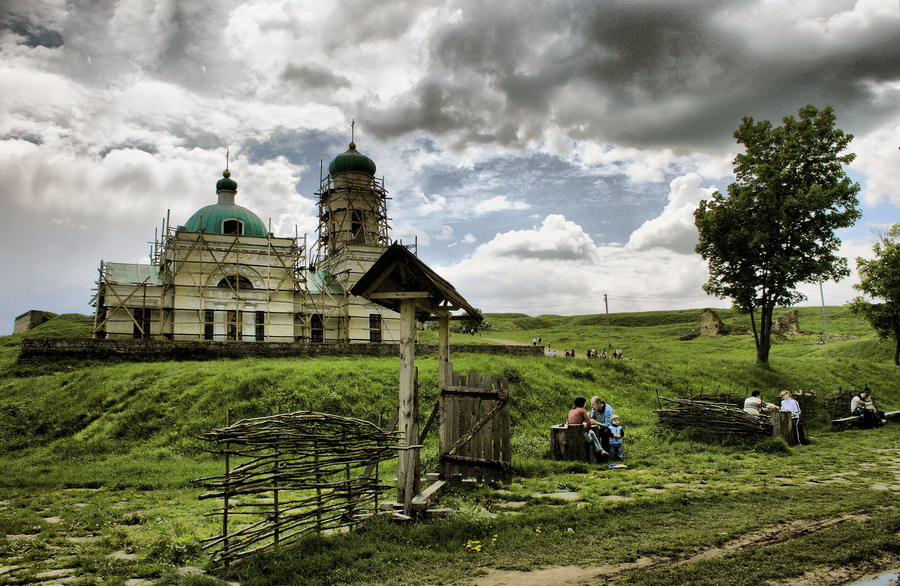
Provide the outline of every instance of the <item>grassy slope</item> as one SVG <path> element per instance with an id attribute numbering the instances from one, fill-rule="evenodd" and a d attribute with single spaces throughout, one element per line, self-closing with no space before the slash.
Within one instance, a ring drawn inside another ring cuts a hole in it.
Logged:
<path id="1" fill-rule="evenodd" d="M 218 472 L 221 463 L 205 456 L 196 435 L 222 424 L 226 408 L 233 408 L 236 418 L 259 416 L 279 410 L 309 409 L 360 416 L 374 420 L 387 415 L 396 404 L 397 364 L 395 359 L 339 358 L 305 360 L 257 359 L 238 361 L 76 365 L 21 367 L 12 365 L 20 336 L 0 338 L 0 366 L 7 374 L 0 379 L 0 465 L 7 471 L 0 479 L 2 495 L 33 491 L 32 499 L 59 502 L 62 487 L 99 488 L 103 491 L 175 491 L 168 513 L 178 523 L 162 522 L 165 535 L 150 538 L 141 532 L 118 535 L 120 543 L 166 549 L 162 564 L 179 561 L 179 546 L 212 530 L 208 525 L 189 526 L 200 505 L 191 505 L 189 479 Z M 504 374 L 511 379 L 514 461 L 522 492 L 559 490 L 561 485 L 584 483 L 583 473 L 565 482 L 569 465 L 546 461 L 546 426 L 561 420 L 573 396 L 599 394 L 614 406 L 628 429 L 629 465 L 667 470 L 665 480 L 684 481 L 713 469 L 733 474 L 738 487 L 745 468 L 734 464 L 737 446 L 694 443 L 688 439 L 659 434 L 653 423 L 656 392 L 668 396 L 718 388 L 739 391 L 760 387 L 771 401 L 777 388 L 813 389 L 826 396 L 837 389 L 869 384 L 885 409 L 900 409 L 900 370 L 891 365 L 892 345 L 878 341 L 866 324 L 840 308 L 828 308 L 829 332 L 840 337 L 824 347 L 814 344 L 819 334 L 775 340 L 770 369 L 755 366 L 751 335 L 680 340 L 697 330 L 699 311 L 659 312 L 610 315 L 612 344 L 624 348 L 629 361 L 525 358 L 471 354 L 453 356 L 456 370 Z M 526 316 L 505 314 L 487 316 L 494 326 L 490 336 L 526 342 L 537 336 L 559 349 L 605 346 L 606 316 Z M 440 529 L 411 529 L 430 533 L 436 550 L 449 538 L 456 548 L 466 531 L 483 537 L 487 522 L 463 518 Z M 65 315 L 25 335 L 64 336 L 87 335 L 89 322 L 82 316 Z M 436 362 L 431 356 L 418 359 L 423 410 L 435 400 Z M 571 562 L 571 547 L 545 549 L 533 535 L 518 545 L 544 551 L 527 564 Z M 673 531 L 668 547 L 680 542 L 675 528 L 685 519 L 671 513 L 672 503 L 662 499 L 654 505 L 659 531 Z M 543 509 L 539 501 L 526 517 L 529 526 L 566 524 L 555 507 Z M 711 505 L 705 499 L 720 498 L 729 491 L 726 487 L 682 505 L 698 516 Z M 620 495 L 647 489 L 646 479 L 624 478 L 615 485 Z M 821 322 L 821 309 L 803 308 L 800 326 L 814 331 Z M 719 313 L 731 328 L 748 328 L 747 318 L 724 311 Z M 810 495 L 810 507 L 820 509 L 832 494 L 829 487 Z M 491 527 L 509 538 L 516 533 L 515 522 L 508 519 Z M 19 532 L 31 521 L 5 518 L 8 532 Z M 742 507 L 760 496 L 736 496 L 729 506 Z M 782 463 L 788 476 L 809 462 Z M 434 463 L 433 440 L 425 453 L 426 469 Z M 325 555 L 321 563 L 339 567 L 342 561 Z M 384 540 L 392 543 L 392 528 L 379 528 Z M 158 576 L 162 566 L 150 564 L 142 570 Z M 841 463 L 843 453 L 829 454 L 829 462 Z M 453 342 L 468 343 L 471 336 L 454 335 Z M 590 483 L 581 491 L 602 497 Z M 726 530 L 737 532 L 749 523 L 745 520 Z M 404 577 L 384 569 L 384 580 Z M 636 513 L 627 504 L 615 510 Z M 610 556 L 628 560 L 623 550 Z M 346 579 L 335 573 L 324 580 Z M 510 558 L 497 566 L 516 565 Z M 634 520 L 648 521 L 641 513 Z"/>

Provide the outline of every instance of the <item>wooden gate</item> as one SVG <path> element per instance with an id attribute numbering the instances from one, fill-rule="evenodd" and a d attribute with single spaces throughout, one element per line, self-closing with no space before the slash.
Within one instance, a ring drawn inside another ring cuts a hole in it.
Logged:
<path id="1" fill-rule="evenodd" d="M 440 478 L 445 480 L 457 477 L 474 478 L 479 481 L 511 482 L 510 416 L 509 405 L 508 378 L 498 376 L 480 376 L 471 371 L 468 376 L 452 371 L 448 385 L 441 389 L 439 404 L 439 428 Z"/>

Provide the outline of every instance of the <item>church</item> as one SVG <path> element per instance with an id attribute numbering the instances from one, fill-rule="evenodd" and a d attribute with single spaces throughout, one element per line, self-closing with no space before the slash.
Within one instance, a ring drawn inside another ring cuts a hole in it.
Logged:
<path id="1" fill-rule="evenodd" d="M 196 211 L 184 224 L 172 226 L 165 220 L 161 236 L 154 243 L 149 264 L 101 262 L 93 303 L 95 310 L 93 332 L 95 338 L 131 338 L 234 342 L 369 343 L 397 343 L 400 323 L 399 314 L 349 292 L 390 246 L 385 182 L 375 176 L 376 163 L 358 151 L 352 140 L 348 150 L 332 160 L 318 190 L 318 237 L 315 253 L 307 250 L 306 237 L 275 236 L 254 212 L 236 203 L 239 186 L 227 168 L 216 184 L 217 201 Z"/>

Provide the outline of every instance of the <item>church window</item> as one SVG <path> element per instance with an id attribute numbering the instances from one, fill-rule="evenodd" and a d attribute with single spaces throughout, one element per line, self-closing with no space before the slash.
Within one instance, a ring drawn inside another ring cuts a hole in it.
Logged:
<path id="1" fill-rule="evenodd" d="M 150 328 L 151 310 L 147 308 L 136 308 L 132 310 L 134 322 L 133 327 L 133 337 L 136 339 L 145 339 L 150 337 Z"/>
<path id="2" fill-rule="evenodd" d="M 322 343 L 324 340 L 324 329 L 322 317 L 320 314 L 312 314 L 310 322 L 310 339 L 312 343 Z"/>
<path id="3" fill-rule="evenodd" d="M 382 316 L 379 314 L 371 314 L 369 317 L 369 342 L 378 343 L 382 342 Z"/>
<path id="4" fill-rule="evenodd" d="M 218 283 L 218 287 L 223 288 L 230 288 L 236 291 L 240 289 L 253 289 L 253 283 L 247 278 L 242 276 L 230 275 L 224 278 Z"/>
<path id="5" fill-rule="evenodd" d="M 214 340 L 214 332 L 215 310 L 204 310 L 204 340 Z"/>
<path id="6" fill-rule="evenodd" d="M 265 325 L 266 313 L 263 311 L 255 311 L 255 340 L 260 342 L 265 340 Z"/>
<path id="7" fill-rule="evenodd" d="M 227 339 L 233 341 L 242 341 L 242 311 L 238 310 L 229 310 L 227 313 Z"/>
<path id="8" fill-rule="evenodd" d="M 243 235 L 243 224 L 240 220 L 234 219 L 228 219 L 223 221 L 222 230 L 224 234 L 237 235 Z"/>
<path id="9" fill-rule="evenodd" d="M 359 243 L 364 241 L 364 234 L 362 233 L 363 221 L 361 212 L 354 210 L 351 216 L 351 232 L 352 238 L 355 242 Z"/>

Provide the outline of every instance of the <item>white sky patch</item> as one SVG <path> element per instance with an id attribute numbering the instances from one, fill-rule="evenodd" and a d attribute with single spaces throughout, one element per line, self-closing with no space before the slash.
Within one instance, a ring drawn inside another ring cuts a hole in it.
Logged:
<path id="1" fill-rule="evenodd" d="M 701 177 L 694 173 L 675 178 L 670 184 L 671 189 L 668 198 L 668 203 L 660 216 L 647 221 L 631 234 L 627 247 L 634 250 L 648 250 L 654 248 L 662 248 L 685 254 L 691 254 L 698 241 L 698 234 L 694 219 L 694 213 L 701 199 L 707 199 L 716 189 L 700 187 Z"/>
<path id="2" fill-rule="evenodd" d="M 871 206 L 886 200 L 894 205 L 900 205 L 900 136 L 900 120 L 893 126 L 880 129 L 863 137 L 856 137 L 851 145 L 851 150 L 857 154 L 857 158 L 851 166 L 851 168 L 865 175 L 867 179 L 860 194 L 860 199 Z"/>
<path id="3" fill-rule="evenodd" d="M 707 297 L 699 288 L 706 279 L 706 265 L 698 256 L 654 249 L 641 250 L 610 246 L 596 246 L 578 224 L 559 216 L 548 216 L 540 227 L 535 230 L 506 232 L 478 247 L 472 256 L 452 266 L 438 267 L 438 272 L 453 283 L 468 300 L 484 311 L 515 311 L 532 314 L 547 313 L 594 313 L 600 311 L 604 292 L 609 295 L 612 305 L 611 311 L 644 311 L 668 298 L 682 307 L 723 306 L 723 302 Z"/>
<path id="4" fill-rule="evenodd" d="M 468 244 L 472 244 L 476 242 L 477 242 L 477 238 L 472 234 L 468 233 L 463 236 L 463 237 L 461 241 L 464 243 Z"/>
<path id="5" fill-rule="evenodd" d="M 527 209 L 531 206 L 524 202 L 511 200 L 505 195 L 498 195 L 484 201 L 479 202 L 474 208 L 475 213 L 480 215 L 493 212 L 513 210 L 523 210 Z"/>
<path id="6" fill-rule="evenodd" d="M 424 202 L 417 207 L 417 213 L 420 215 L 426 215 L 436 213 L 446 208 L 447 202 L 445 197 L 436 194 L 430 197 L 424 194 L 419 195 Z"/>

